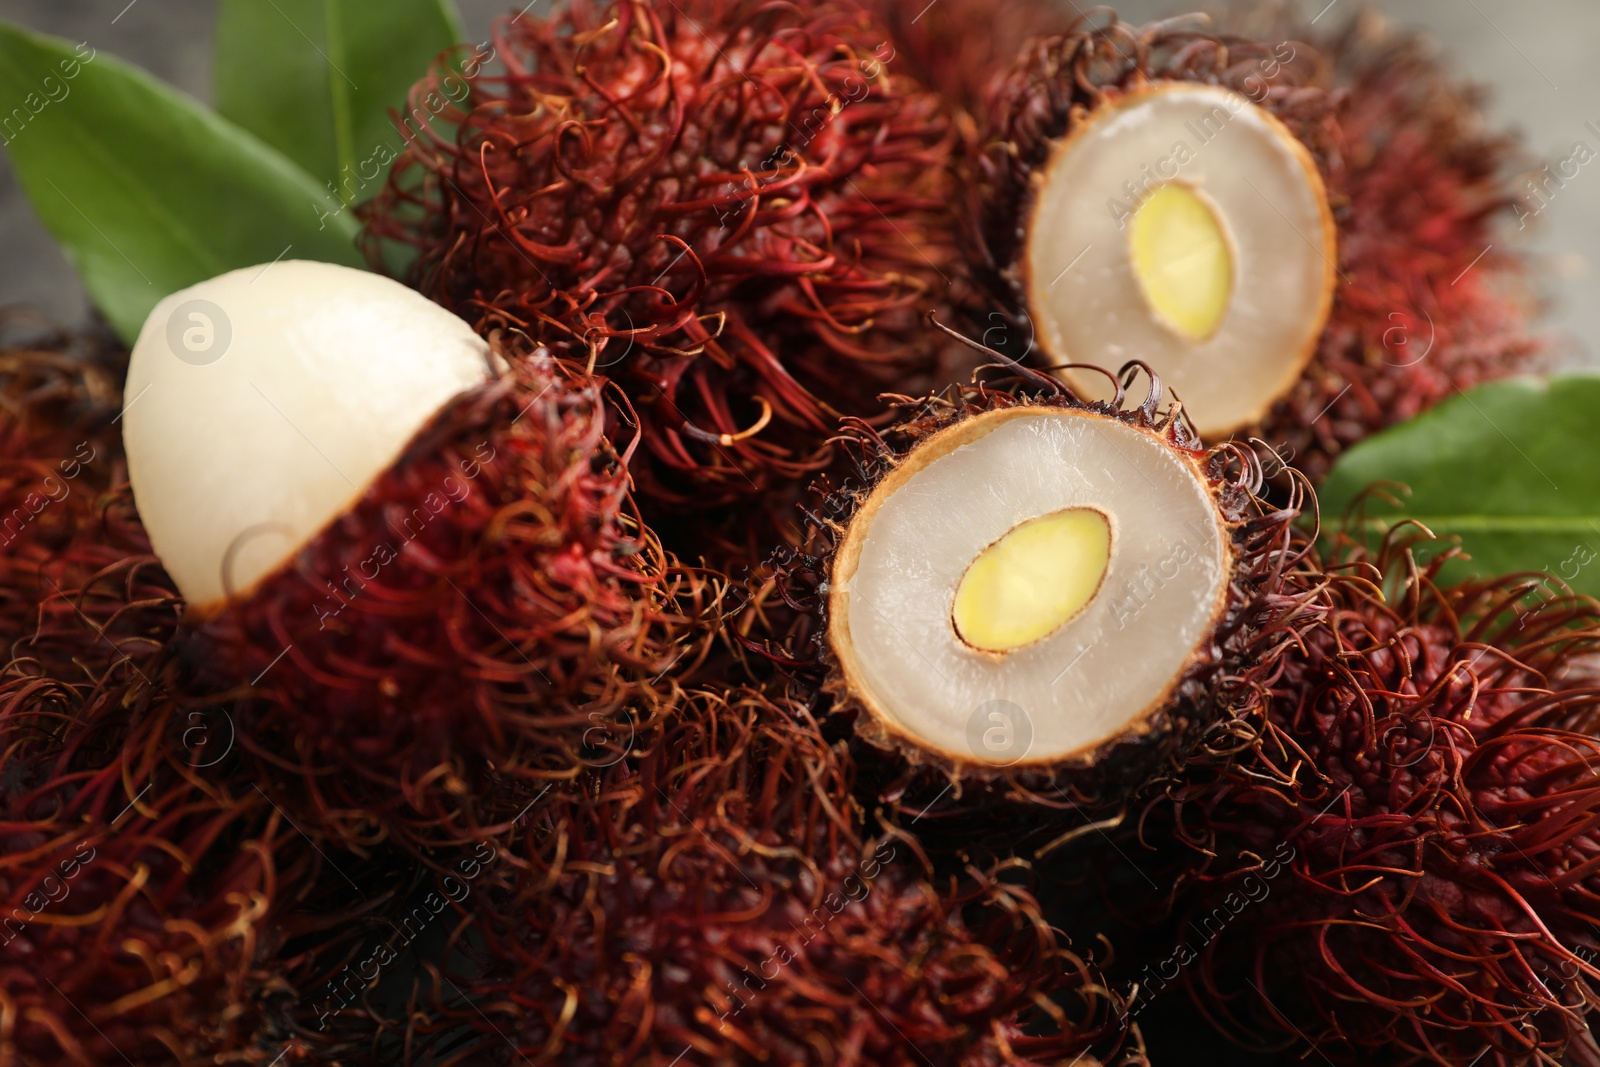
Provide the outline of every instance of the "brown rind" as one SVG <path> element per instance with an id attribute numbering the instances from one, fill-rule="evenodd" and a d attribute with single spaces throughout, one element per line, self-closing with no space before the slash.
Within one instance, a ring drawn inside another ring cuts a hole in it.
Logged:
<path id="1" fill-rule="evenodd" d="M 860 735 L 881 748 L 898 750 L 909 763 L 931 762 L 948 766 L 952 779 L 992 777 L 998 770 L 993 764 L 974 759 L 971 753 L 934 749 L 927 740 L 916 736 L 872 698 L 853 649 L 847 626 L 849 591 L 861 551 L 879 507 L 918 472 L 945 455 L 993 431 L 1010 418 L 1055 414 L 1065 417 L 1110 418 L 1103 414 L 1074 407 L 1025 404 L 982 412 L 946 425 L 903 456 L 866 495 L 846 527 L 829 572 L 827 643 L 836 667 L 826 686 L 842 709 L 855 709 L 866 713 L 857 723 Z M 1068 772 L 1092 768 L 1109 757 L 1113 749 L 1167 730 L 1159 718 L 1170 702 L 1172 690 L 1203 653 L 1198 648 L 1190 655 L 1190 667 L 1181 672 L 1161 697 L 1133 715 L 1116 735 L 1071 753 L 1035 758 L 1028 756 L 1007 766 L 1023 777 L 1042 771 Z M 1231 573 L 1234 563 L 1232 547 L 1226 539 L 1228 521 L 1218 509 L 1215 520 L 1223 532 L 1224 573 Z M 1206 630 L 1208 634 L 1219 623 L 1228 603 L 1226 586 L 1221 586 Z M 1180 453 L 1198 480 L 1206 481 L 1209 492 L 1216 488 L 1201 470 L 1201 460 L 1192 453 Z M 1158 429 L 1117 419 L 1172 446 L 1173 441 Z"/>

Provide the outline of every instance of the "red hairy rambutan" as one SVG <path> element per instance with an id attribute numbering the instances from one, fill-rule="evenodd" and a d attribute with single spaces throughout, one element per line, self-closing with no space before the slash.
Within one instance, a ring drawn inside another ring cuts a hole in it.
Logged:
<path id="1" fill-rule="evenodd" d="M 326 847 L 304 837 L 258 788 L 222 774 L 209 747 L 193 743 L 195 700 L 179 701 L 166 694 L 169 674 L 147 657 L 126 682 L 45 679 L 8 670 L 0 679 L 0 1065 L 158 1063 L 331 1063 L 340 1043 L 311 1025 L 312 1011 L 301 995 L 335 958 L 362 911 L 384 902 L 392 887 L 387 883 L 354 900 L 343 896 L 343 873 L 333 868 Z"/>
<path id="2" fill-rule="evenodd" d="M 896 0 L 865 0 L 865 4 L 888 30 L 897 58 L 917 81 L 940 93 L 953 107 L 971 116 L 980 115 L 988 86 L 998 73 L 1008 67 L 1030 38 L 1067 31 L 1077 17 L 1070 6 L 1046 0 L 1023 0 L 997 5 L 974 0 L 938 0 L 927 4 L 907 3 Z M 969 116 L 963 122 L 963 136 L 976 132 Z"/>
<path id="3" fill-rule="evenodd" d="M 990 344 L 1054 364 L 1118 365 L 1131 354 L 1150 363 L 1182 399 L 1205 440 L 1258 435 L 1315 479 L 1346 446 L 1477 382 L 1529 368 L 1537 352 L 1514 294 L 1521 263 L 1496 245 L 1494 226 L 1512 204 L 1507 172 L 1514 141 L 1485 131 L 1475 94 L 1452 83 L 1412 37 L 1352 32 L 1323 55 L 1297 39 L 1251 40 L 1208 32 L 1191 19 L 1134 28 L 1113 18 L 1032 43 L 996 84 L 967 196 L 967 227 L 977 276 L 999 308 L 981 307 L 975 318 Z M 1089 371 L 1062 366 L 1057 373 L 1090 396 L 1103 391 Z"/>
<path id="4" fill-rule="evenodd" d="M 922 1063 L 977 1065 L 1062 1063 L 1119 1048 L 1115 1002 L 1097 982 L 1091 962 L 1073 954 L 1043 920 L 1026 888 L 976 871 L 943 887 L 927 881 L 918 845 L 906 835 L 869 840 L 849 796 L 851 767 L 827 743 L 803 706 L 772 702 L 755 691 L 692 694 L 633 757 L 543 807 L 513 848 L 516 875 L 482 898 L 474 923 L 485 950 L 483 968 L 458 983 L 468 1003 L 447 1004 L 446 1015 L 482 1034 L 462 1061 L 664 1067 L 673 1062 L 908 1065 Z"/>
<path id="5" fill-rule="evenodd" d="M 121 395 L 119 368 L 127 356 L 96 336 L 35 330 L 15 312 L 0 320 L 0 666 L 14 659 L 27 660 L 32 671 L 69 679 L 110 669 L 126 656 L 145 655 L 160 647 L 175 628 L 178 615 L 175 595 L 152 555 L 132 506 L 117 426 Z"/>
<path id="6" fill-rule="evenodd" d="M 484 797 L 480 763 L 487 758 L 516 790 L 504 803 L 516 805 L 589 759 L 607 762 L 626 750 L 636 710 L 651 706 L 645 688 L 671 667 L 687 672 L 701 647 L 688 615 L 710 607 L 703 580 L 666 557 L 630 503 L 624 462 L 604 444 L 599 389 L 525 359 L 506 378 L 461 397 L 418 434 L 393 466 L 271 580 L 184 635 L 198 664 L 253 683 L 254 717 L 303 758 L 306 785 L 329 806 L 375 810 L 460 844 L 480 837 L 493 809 L 462 825 L 448 825 Z"/>
<path id="7" fill-rule="evenodd" d="M 615 412 L 619 435 L 637 416 L 643 441 L 632 468 L 642 496 L 664 509 L 694 510 L 759 499 L 822 468 L 838 414 L 872 415 L 878 392 L 933 373 L 939 346 L 927 344 L 918 310 L 945 302 L 957 262 L 947 221 L 953 186 L 946 164 L 956 139 L 940 102 L 895 68 L 892 43 L 851 0 L 795 5 L 742 0 L 698 0 L 680 5 L 576 0 L 545 21 L 522 13 L 499 23 L 492 42 L 504 73 L 465 79 L 444 63 L 413 90 L 413 100 L 440 104 L 441 130 L 422 128 L 399 158 L 383 191 L 363 209 L 368 252 L 438 302 L 485 328 L 512 327 L 618 382 L 633 408 Z"/>
<path id="8" fill-rule="evenodd" d="M 1193 846 L 1187 890 L 1179 886 L 1188 943 L 1174 959 L 1196 1000 L 1223 1029 L 1237 1036 L 1310 1041 L 1324 1057 L 1342 1061 L 1466 1063 L 1592 1062 L 1597 1052 L 1585 1022 L 1600 981 L 1600 833 L 1600 685 L 1559 681 L 1568 663 L 1600 646 L 1600 606 L 1583 598 L 1548 595 L 1533 576 L 1440 587 L 1437 574 L 1449 551 L 1423 568 L 1410 555 L 1412 535 L 1396 534 L 1375 557 L 1352 551 L 1334 558 L 1330 616 L 1283 656 L 1253 742 L 1222 757 L 1197 760 L 1146 813 L 1146 840 L 1178 839 Z"/>
<path id="9" fill-rule="evenodd" d="M 1489 130 L 1481 106 L 1481 90 L 1452 80 L 1424 40 L 1367 12 L 1324 46 L 1341 94 L 1333 145 L 1339 165 L 1331 169 L 1330 193 L 1339 203 L 1342 281 L 1319 350 L 1307 374 L 1279 404 L 1262 428 L 1272 444 L 1316 478 L 1343 449 L 1380 428 L 1412 417 L 1462 389 L 1538 367 L 1543 346 L 1528 334 L 1528 303 L 1519 258 L 1497 234 L 1516 203 L 1511 178 L 1521 149 L 1514 134 Z"/>

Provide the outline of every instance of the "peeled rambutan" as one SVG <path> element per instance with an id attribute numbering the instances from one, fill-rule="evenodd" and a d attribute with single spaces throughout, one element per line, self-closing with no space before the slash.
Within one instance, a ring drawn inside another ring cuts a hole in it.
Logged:
<path id="1" fill-rule="evenodd" d="M 1136 374 L 1131 366 L 1109 402 L 1080 402 L 1045 374 L 954 390 L 922 400 L 903 399 L 905 420 L 885 433 L 857 423 L 848 432 L 857 474 L 811 511 L 806 552 L 776 564 L 786 599 L 803 613 L 798 626 L 766 649 L 828 692 L 865 741 L 894 754 L 921 784 L 901 799 L 914 810 L 941 796 L 952 815 L 972 807 L 961 786 L 976 786 L 1026 802 L 1034 817 L 1001 820 L 1021 833 L 1051 832 L 1048 811 L 1073 813 L 1118 806 L 1141 781 L 1212 723 L 1257 699 L 1251 677 L 1270 670 L 1278 648 L 1291 637 L 1309 591 L 1284 580 L 1306 545 L 1292 525 L 1298 511 L 1258 500 L 1263 471 L 1253 451 L 1233 443 L 1205 451 L 1175 404 L 1164 409 L 1159 379 L 1137 407 L 1123 403 Z"/>
<path id="2" fill-rule="evenodd" d="M 499 870 L 515 874 L 473 900 L 482 967 L 456 983 L 463 994 L 445 1013 L 481 1034 L 472 1062 L 516 1063 L 526 1058 L 576 1065 L 783 1064 L 980 1065 L 1063 1063 L 1120 1046 L 1115 1003 L 1096 981 L 1091 963 L 1071 952 L 1043 920 L 1026 888 L 975 872 L 943 887 L 928 881 L 916 841 L 903 835 L 870 840 L 849 795 L 851 770 L 801 705 L 775 704 L 754 691 L 694 693 L 634 757 L 541 808 Z"/>
<path id="3" fill-rule="evenodd" d="M 1333 51 L 1337 64 L 1298 40 L 1256 41 L 1209 33 L 1191 19 L 1134 28 L 1113 19 L 1032 43 L 996 84 L 969 187 L 967 224 L 978 276 L 996 303 L 977 315 L 991 345 L 1047 362 L 1076 390 L 1101 398 L 1105 386 L 1079 364 L 1116 366 L 1132 356 L 1150 363 L 1182 400 L 1204 440 L 1257 435 L 1316 478 L 1343 447 L 1478 381 L 1525 369 L 1534 355 L 1520 308 L 1504 291 L 1518 273 L 1515 257 L 1489 256 L 1494 222 L 1511 204 L 1505 169 L 1510 139 L 1485 134 L 1472 95 L 1452 85 L 1412 40 L 1345 42 Z"/>
<path id="4" fill-rule="evenodd" d="M 323 812 L 359 811 L 422 843 L 475 841 L 495 819 L 497 796 L 517 810 L 553 778 L 569 777 L 584 758 L 612 759 L 627 743 L 640 691 L 672 665 L 692 666 L 704 582 L 666 558 L 632 506 L 624 457 L 605 444 L 599 387 L 537 355 L 507 361 L 459 320 L 392 280 L 324 264 L 283 262 L 220 277 L 169 297 L 153 313 L 132 354 L 124 430 L 133 487 L 152 544 L 186 600 L 186 626 L 177 638 L 199 679 L 249 701 L 240 726 L 245 743 L 294 772 Z M 171 322 L 207 316 L 216 348 L 195 357 Z"/>
<path id="5" fill-rule="evenodd" d="M 895 68 L 887 34 L 850 0 L 794 5 L 742 0 L 698 0 L 680 5 L 577 0 L 543 21 L 524 12 L 498 24 L 493 44 L 505 73 L 460 78 L 442 65 L 412 95 L 441 105 L 442 130 L 422 129 L 397 161 L 385 189 L 363 209 L 369 253 L 434 299 L 484 328 L 511 327 L 617 382 L 631 400 L 643 437 L 632 467 L 641 494 L 659 508 L 691 511 L 759 499 L 822 468 L 838 414 L 873 415 L 878 392 L 933 373 L 938 347 L 927 344 L 918 312 L 944 303 L 957 263 L 950 226 L 952 126 L 938 99 Z M 632 412 L 617 412 L 618 433 L 631 434 Z"/>
<path id="6" fill-rule="evenodd" d="M 1600 834 L 1599 686 L 1563 680 L 1569 664 L 1600 645 L 1600 606 L 1576 597 L 1535 596 L 1537 577 L 1439 586 L 1440 558 L 1421 568 L 1399 534 L 1375 558 L 1352 552 L 1335 561 L 1327 622 L 1306 628 L 1299 647 L 1286 653 L 1252 743 L 1224 758 L 1196 759 L 1145 814 L 1143 837 L 1185 842 L 1194 850 L 1179 890 L 1186 938 L 1149 991 L 1181 980 L 1219 1027 L 1243 1039 L 1311 1042 L 1324 1058 L 1342 1062 L 1469 1063 L 1592 1062 L 1597 1052 L 1586 1023 L 1600 977 Z"/>

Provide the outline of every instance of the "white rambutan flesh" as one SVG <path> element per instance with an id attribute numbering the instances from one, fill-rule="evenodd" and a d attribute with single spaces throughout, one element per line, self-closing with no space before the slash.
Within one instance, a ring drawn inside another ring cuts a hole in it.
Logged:
<path id="1" fill-rule="evenodd" d="M 869 494 L 850 524 L 833 566 L 828 633 L 848 696 L 905 745 L 955 764 L 1056 764 L 1146 732 L 1214 631 L 1226 600 L 1233 559 L 1229 532 L 1199 462 L 1152 432 L 1087 410 L 1025 406 L 996 410 L 953 424 L 916 448 Z"/>
<path id="2" fill-rule="evenodd" d="M 167 297 L 152 311 L 131 353 L 122 426 L 132 489 L 152 546 L 191 607 L 205 613 L 247 593 L 346 510 L 392 465 L 418 430 L 453 398 L 486 381 L 492 368 L 488 347 L 466 323 L 418 294 L 378 275 L 324 263 L 285 261 L 227 273 Z"/>
<path id="3" fill-rule="evenodd" d="M 1203 437 L 1219 437 L 1256 422 L 1299 378 L 1327 321 L 1336 273 L 1336 231 L 1321 176 L 1309 152 L 1280 121 L 1236 92 L 1209 85 L 1158 83 L 1103 104 L 1057 145 L 1039 174 L 1023 260 L 1024 284 L 1037 342 L 1051 361 L 1117 368 L 1135 357 L 1149 364 L 1182 402 Z M 1087 399 L 1109 399 L 1108 383 L 1090 371 L 1062 370 L 1062 378 Z"/>

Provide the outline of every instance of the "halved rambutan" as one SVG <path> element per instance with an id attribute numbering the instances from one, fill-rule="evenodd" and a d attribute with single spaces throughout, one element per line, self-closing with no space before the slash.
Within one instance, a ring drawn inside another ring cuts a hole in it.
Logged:
<path id="1" fill-rule="evenodd" d="M 1291 636 L 1311 587 L 1293 586 L 1284 577 L 1306 546 L 1292 526 L 1296 510 L 1269 507 L 1256 498 L 1263 472 L 1253 452 L 1232 443 L 1205 452 L 1175 406 L 1162 409 L 1159 380 L 1136 408 L 1123 406 L 1131 369 L 1108 402 L 1080 403 L 1049 377 L 957 390 L 905 405 L 906 420 L 886 433 L 858 424 L 849 431 L 859 479 L 841 487 L 812 513 L 806 554 L 779 564 L 779 582 L 813 622 L 780 643 L 782 658 L 816 676 L 865 740 L 924 770 L 925 793 L 959 800 L 961 783 L 982 784 L 1025 800 L 1038 812 L 1119 804 L 1139 781 L 1205 727 L 1257 698 L 1250 677 L 1270 670 L 1278 646 Z M 1049 820 L 1033 818 L 1021 830 L 1047 831 Z"/>
<path id="2" fill-rule="evenodd" d="M 1285 654 L 1254 743 L 1222 760 L 1196 760 L 1146 814 L 1143 836 L 1192 844 L 1182 949 L 1169 962 L 1215 1022 L 1236 1036 L 1287 1043 L 1308 1039 L 1323 1057 L 1352 1062 L 1520 1063 L 1592 1060 L 1597 1053 L 1585 1020 L 1600 986 L 1600 814 L 1600 686 L 1563 679 L 1571 662 L 1600 648 L 1600 607 L 1586 599 L 1548 594 L 1533 577 L 1440 586 L 1440 559 L 1419 567 L 1402 533 L 1372 559 L 1355 552 L 1337 560 L 1328 621 L 1305 630 L 1299 647 Z"/>
<path id="3" fill-rule="evenodd" d="M 153 313 L 132 353 L 124 423 L 132 485 L 152 544 L 187 601 L 187 627 L 177 638 L 204 683 L 232 687 L 251 703 L 241 727 L 249 743 L 297 772 L 321 809 L 373 811 L 396 831 L 438 841 L 476 840 L 494 817 L 486 773 L 533 794 L 552 777 L 570 777 L 579 761 L 625 745 L 637 689 L 672 665 L 695 662 L 687 613 L 698 613 L 703 582 L 665 557 L 631 505 L 624 459 L 605 444 L 599 387 L 536 355 L 505 362 L 464 323 L 394 281 L 324 264 L 286 262 L 222 276 L 169 297 Z M 183 340 L 195 314 L 209 322 L 212 348 L 197 359 Z"/>
<path id="4" fill-rule="evenodd" d="M 955 137 L 938 99 L 899 72 L 886 35 L 850 0 L 795 5 L 743 0 L 697 0 L 682 4 L 577 0 L 546 20 L 522 13 L 498 24 L 493 43 L 505 73 L 460 81 L 444 66 L 414 89 L 413 98 L 441 105 L 446 132 L 423 129 L 397 161 L 384 192 L 363 209 L 369 252 L 415 286 L 483 328 L 513 327 L 617 381 L 630 399 L 644 434 L 634 470 L 641 493 L 659 506 L 692 510 L 757 498 L 820 469 L 838 414 L 874 414 L 876 394 L 932 372 L 937 349 L 925 343 L 918 310 L 945 302 L 956 262 L 948 219 L 954 184 L 946 165 Z"/>
<path id="5" fill-rule="evenodd" d="M 1343 75 L 1306 44 L 1221 37 L 1175 20 L 1137 29 L 1113 20 L 1034 42 L 997 84 L 968 196 L 969 228 L 979 271 L 1007 323 L 982 322 L 992 341 L 1051 364 L 1117 365 L 1133 357 L 1149 362 L 1184 402 L 1204 440 L 1257 434 L 1316 477 L 1341 448 L 1464 387 L 1527 366 L 1533 353 L 1519 310 L 1499 291 L 1516 270 L 1512 257 L 1489 258 L 1494 218 L 1511 203 L 1503 168 L 1509 141 L 1484 134 L 1470 95 L 1456 89 L 1411 41 L 1338 49 Z M 1087 370 L 1061 366 L 1058 373 L 1085 396 L 1104 396 L 1104 386 Z"/>
<path id="6" fill-rule="evenodd" d="M 474 898 L 476 932 L 484 948 L 482 968 L 463 978 L 447 1015 L 481 1033 L 474 1062 L 517 1063 L 524 1056 L 575 1065 L 667 1067 L 671 1063 L 918 1064 L 984 1065 L 1061 1063 L 1118 1048 L 1117 1004 L 1098 983 L 1091 963 L 1070 951 L 1041 917 L 1026 888 L 974 871 L 948 884 L 929 883 L 917 843 L 906 835 L 870 839 L 849 796 L 851 769 L 800 704 L 773 703 L 755 691 L 692 693 L 634 758 L 542 807 L 500 869 L 514 875 Z"/>

